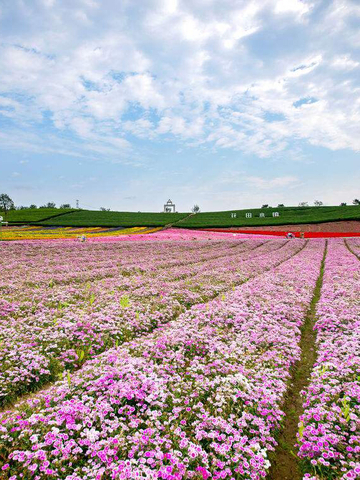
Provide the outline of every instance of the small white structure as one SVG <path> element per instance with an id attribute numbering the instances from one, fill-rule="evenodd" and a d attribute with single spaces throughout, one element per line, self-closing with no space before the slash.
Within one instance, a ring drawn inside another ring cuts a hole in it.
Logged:
<path id="1" fill-rule="evenodd" d="M 273 212 L 272 215 L 274 217 L 279 217 L 279 212 Z"/>
<path id="2" fill-rule="evenodd" d="M 237 214 L 235 213 L 231 213 L 231 218 L 236 218 L 237 216 Z"/>
<path id="3" fill-rule="evenodd" d="M 175 213 L 175 203 L 174 205 L 170 199 L 169 199 L 164 206 L 164 213 Z"/>
<path id="4" fill-rule="evenodd" d="M 252 218 L 252 213 L 248 213 L 250 212 L 246 213 L 245 217 L 246 215 L 246 218 Z"/>
<path id="5" fill-rule="evenodd" d="M 264 218 L 265 217 L 265 213 L 261 212 L 259 215 L 260 218 Z"/>

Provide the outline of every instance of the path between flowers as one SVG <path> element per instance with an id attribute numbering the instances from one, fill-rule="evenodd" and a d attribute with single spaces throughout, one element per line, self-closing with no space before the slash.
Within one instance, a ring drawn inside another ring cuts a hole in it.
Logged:
<path id="1" fill-rule="evenodd" d="M 321 290 L 323 282 L 324 268 L 328 244 L 326 240 L 323 258 L 321 263 L 319 276 L 316 283 L 312 300 L 302 328 L 300 344 L 301 352 L 301 357 L 298 363 L 294 366 L 283 408 L 285 414 L 283 427 L 277 439 L 278 445 L 274 453 L 271 458 L 271 467 L 267 476 L 268 480 L 300 480 L 303 478 L 299 464 L 299 459 L 294 451 L 297 437 L 299 418 L 303 411 L 303 399 L 300 392 L 306 388 L 309 383 L 312 369 L 316 359 L 316 331 L 313 329 L 316 321 L 316 306 L 320 298 Z"/>
<path id="2" fill-rule="evenodd" d="M 353 250 L 348 243 L 348 242 L 345 238 L 344 241 L 346 247 L 350 252 L 351 253 L 356 257 L 357 257 L 360 262 L 360 255 Z"/>

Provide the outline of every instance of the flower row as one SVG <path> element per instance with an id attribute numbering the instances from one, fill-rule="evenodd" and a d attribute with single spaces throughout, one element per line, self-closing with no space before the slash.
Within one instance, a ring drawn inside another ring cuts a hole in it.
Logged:
<path id="1" fill-rule="evenodd" d="M 54 379 L 66 369 L 71 371 L 80 367 L 86 360 L 112 347 L 168 322 L 192 305 L 206 301 L 227 290 L 277 265 L 297 253 L 304 245 L 300 242 L 277 241 L 262 243 L 257 240 L 243 245 L 239 244 L 232 247 L 233 252 L 226 257 L 216 256 L 214 251 L 207 249 L 208 259 L 197 262 L 166 272 L 162 275 L 154 276 L 152 271 L 133 276 L 112 274 L 105 278 L 88 282 L 89 277 L 83 272 L 84 282 L 53 284 L 39 288 L 26 288 L 20 283 L 22 290 L 21 295 L 18 288 L 11 292 L 8 301 L 15 296 L 23 300 L 10 302 L 3 300 L 0 304 L 0 322 L 2 343 L 0 347 L 0 401 L 5 404 L 20 395 L 39 388 L 43 384 Z M 151 248 L 148 244 L 148 255 L 152 255 Z"/>
<path id="2" fill-rule="evenodd" d="M 0 430 L 0 456 L 5 474 L 12 480 L 49 477 L 70 480 L 111 478 L 116 479 L 154 478 L 173 479 L 263 479 L 269 466 L 267 454 L 276 444 L 274 436 L 283 415 L 280 406 L 287 387 L 291 366 L 299 357 L 300 328 L 311 301 L 319 271 L 325 243 L 314 241 L 286 261 L 210 302 L 194 306 L 174 320 L 155 329 L 152 333 L 112 349 L 89 361 L 76 373 L 70 375 L 47 391 L 34 397 L 14 411 L 3 413 Z"/>
<path id="3" fill-rule="evenodd" d="M 360 300 L 360 262 L 346 247 L 343 242 L 334 240 L 330 242 L 325 265 L 324 281 L 321 296 L 317 306 L 317 321 L 315 327 L 317 331 L 317 360 L 314 366 L 309 387 L 303 393 L 305 397 L 304 412 L 300 419 L 298 438 L 299 454 L 305 463 L 307 472 L 306 478 L 321 479 L 360 478 Z"/>

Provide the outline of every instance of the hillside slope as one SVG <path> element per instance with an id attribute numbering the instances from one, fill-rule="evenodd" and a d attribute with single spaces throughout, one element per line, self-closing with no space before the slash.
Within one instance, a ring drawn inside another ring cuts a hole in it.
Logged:
<path id="1" fill-rule="evenodd" d="M 42 225 L 83 227 L 88 226 L 115 227 L 120 226 L 130 227 L 133 226 L 164 226 L 170 223 L 176 222 L 184 218 L 189 214 L 185 213 L 163 213 L 129 212 L 95 211 L 85 210 L 80 210 L 55 218 L 54 217 L 38 223 Z"/>
<path id="2" fill-rule="evenodd" d="M 58 216 L 71 213 L 73 209 L 42 208 L 41 208 L 36 209 L 11 210 L 7 213 L 6 217 L 4 212 L 0 212 L 0 216 L 1 216 L 5 219 L 11 224 L 17 223 L 21 224 L 37 222 L 44 221 L 50 218 L 58 217 Z"/>
<path id="3" fill-rule="evenodd" d="M 162 227 L 173 223 L 182 228 L 216 228 L 239 227 L 257 227 L 313 224 L 318 223 L 360 220 L 360 206 L 327 206 L 323 207 L 292 207 L 236 210 L 216 212 L 206 212 L 193 215 L 185 213 L 122 212 L 81 210 L 40 209 L 16 210 L 8 212 L 7 218 L 10 224 L 30 224 L 47 226 L 80 227 L 143 227 Z M 273 217 L 273 212 L 278 212 L 279 216 Z M 247 212 L 252 214 L 251 218 L 246 217 Z"/>
<path id="4" fill-rule="evenodd" d="M 255 209 L 237 210 L 217 212 L 205 212 L 194 215 L 179 223 L 179 226 L 186 228 L 233 227 L 239 227 L 246 226 L 250 227 L 257 226 L 302 224 L 339 221 L 344 220 L 360 220 L 360 206 L 335 206 L 329 207 L 293 207 L 273 208 Z M 279 212 L 279 217 L 273 217 L 273 212 Z M 252 213 L 252 218 L 246 218 L 246 213 Z M 236 213 L 236 217 L 231 215 Z M 264 217 L 259 216 L 264 213 Z"/>

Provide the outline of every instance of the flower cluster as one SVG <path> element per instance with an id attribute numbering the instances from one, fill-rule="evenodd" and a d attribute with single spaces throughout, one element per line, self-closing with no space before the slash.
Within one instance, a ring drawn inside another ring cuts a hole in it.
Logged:
<path id="1" fill-rule="evenodd" d="M 116 298 L 117 306 L 123 298 L 123 310 L 130 308 L 128 302 L 141 302 L 143 298 L 165 298 L 165 305 L 171 305 L 171 293 L 177 290 L 176 299 L 179 303 L 187 289 L 207 288 L 221 286 L 212 293 L 225 292 L 210 301 L 211 295 L 200 303 L 201 296 L 181 304 L 185 309 L 174 319 L 168 318 L 145 331 L 140 329 L 125 342 L 92 357 L 79 369 L 49 389 L 36 395 L 0 417 L 0 457 L 5 477 L 13 480 L 50 478 L 67 480 L 159 478 L 172 480 L 189 479 L 263 479 L 269 466 L 268 453 L 276 443 L 274 437 L 283 416 L 281 407 L 292 365 L 300 356 L 300 328 L 311 301 L 324 249 L 324 241 L 310 242 L 274 240 L 232 241 L 205 242 L 191 250 L 192 244 L 185 241 L 170 248 L 168 258 L 162 258 L 163 243 L 151 244 L 148 261 L 145 255 L 147 244 L 135 245 L 133 254 L 143 253 L 141 265 L 131 260 L 126 265 L 116 266 L 119 274 L 92 281 L 87 294 L 102 292 L 97 310 L 89 312 L 87 319 L 91 325 L 92 314 L 98 319 L 109 303 L 112 287 L 122 295 Z M 2 307 L 5 317 L 13 316 L 15 322 L 22 305 L 10 302 Z M 44 339 L 47 314 L 40 311 L 31 319 L 42 318 L 45 326 L 36 325 Z M 60 282 L 51 288 L 58 288 L 58 300 L 65 294 Z M 45 298 L 36 304 L 36 308 L 48 307 Z M 126 253 L 131 247 L 121 245 L 122 249 L 112 252 Z M 109 244 L 105 247 L 108 254 L 116 247 Z M 35 254 L 32 267 L 36 269 L 38 260 Z M 110 310 L 105 314 L 108 322 L 112 319 Z M 40 300 L 42 294 L 34 291 L 34 297 Z M 7 292 L 9 298 L 15 293 L 11 288 Z M 70 283 L 71 288 L 75 295 L 79 291 Z M 116 322 L 111 325 L 108 334 L 116 327 Z M 186 256 L 194 262 L 188 266 Z M 133 320 L 127 317 L 124 326 Z M 126 272 L 121 279 L 118 271 Z M 137 285 L 143 277 L 144 285 Z"/>
<path id="2" fill-rule="evenodd" d="M 305 462 L 308 473 L 305 478 L 340 479 L 360 478 L 360 299 L 360 263 L 356 256 L 348 250 L 342 241 L 331 240 L 329 246 L 325 266 L 324 281 L 321 296 L 317 306 L 317 321 L 315 327 L 317 331 L 317 360 L 314 366 L 309 386 L 305 392 L 304 414 L 300 418 L 298 438 L 299 454 Z M 353 252 L 358 248 L 355 240 Z M 348 241 L 351 249 L 352 242 Z"/>

